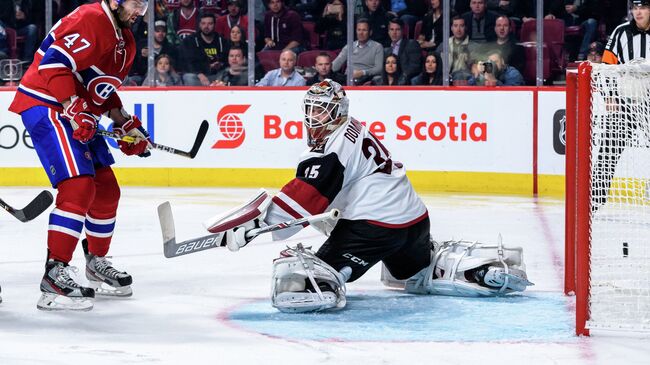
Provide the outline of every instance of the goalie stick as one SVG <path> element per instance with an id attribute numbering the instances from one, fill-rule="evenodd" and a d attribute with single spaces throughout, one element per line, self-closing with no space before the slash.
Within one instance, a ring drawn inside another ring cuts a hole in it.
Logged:
<path id="1" fill-rule="evenodd" d="M 5 210 L 22 222 L 27 222 L 35 218 L 42 213 L 52 204 L 53 200 L 52 194 L 48 191 L 45 190 L 40 193 L 26 206 L 22 209 L 15 209 L 0 198 L 0 206 Z"/>
<path id="2" fill-rule="evenodd" d="M 166 202 L 158 206 L 159 217 L 163 238 L 164 257 L 171 258 L 201 251 L 217 247 L 226 247 L 222 243 L 225 232 L 220 232 L 180 242 L 176 242 L 175 229 L 174 221 L 170 203 Z M 246 238 L 252 239 L 262 234 L 279 230 L 299 225 L 307 225 L 319 222 L 328 219 L 337 219 L 340 213 L 336 208 L 331 211 L 316 215 L 291 220 L 260 228 L 253 229 L 246 233 Z"/>
<path id="3" fill-rule="evenodd" d="M 194 143 L 190 151 L 184 151 L 171 147 L 164 145 L 151 142 L 152 148 L 164 151 L 173 154 L 192 159 L 196 156 L 206 135 L 209 128 L 209 124 L 205 119 L 201 124 Z M 98 130 L 96 133 L 101 136 L 107 137 L 128 142 L 132 142 L 136 139 L 130 136 L 123 136 L 121 137 L 114 132 L 102 130 Z"/>

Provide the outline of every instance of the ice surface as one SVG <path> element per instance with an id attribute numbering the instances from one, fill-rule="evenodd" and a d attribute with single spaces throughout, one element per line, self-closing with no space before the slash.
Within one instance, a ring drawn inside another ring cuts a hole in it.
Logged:
<path id="1" fill-rule="evenodd" d="M 498 362 L 536 364 L 647 364 L 650 357 L 649 338 L 605 337 L 577 338 L 573 336 L 573 298 L 562 297 L 564 208 L 562 200 L 468 195 L 423 195 L 430 212 L 434 237 L 442 240 L 451 238 L 495 242 L 500 232 L 506 245 L 522 245 L 529 277 L 536 285 L 522 295 L 510 298 L 469 299 L 404 295 L 379 283 L 379 267 L 372 268 L 364 277 L 348 286 L 349 307 L 338 313 L 291 315 L 274 312 L 269 303 L 271 261 L 284 246 L 270 241 L 270 235 L 261 236 L 237 253 L 216 249 L 171 259 L 164 258 L 156 205 L 169 199 L 174 210 L 179 241 L 205 234 L 201 221 L 242 202 L 255 193 L 255 189 L 124 188 L 111 252 L 114 264 L 134 275 L 134 297 L 120 300 L 98 299 L 93 310 L 86 313 L 49 313 L 36 310 L 46 248 L 47 213 L 30 223 L 22 223 L 0 211 L 0 279 L 3 301 L 0 305 L 0 364 L 104 364 L 290 364 L 294 363 L 343 364 L 461 364 Z M 40 188 L 0 188 L 0 197 L 17 207 L 26 204 Z M 288 243 L 303 242 L 317 247 L 323 238 L 312 229 L 306 229 Z M 79 246 L 72 264 L 83 267 L 83 255 Z"/>

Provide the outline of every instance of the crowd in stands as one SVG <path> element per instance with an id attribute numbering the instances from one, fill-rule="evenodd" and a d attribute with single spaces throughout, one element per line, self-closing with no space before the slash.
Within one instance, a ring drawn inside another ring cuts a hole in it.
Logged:
<path id="1" fill-rule="evenodd" d="M 247 9 L 248 0 L 150 0 L 150 6 L 155 12 L 153 43 L 149 48 L 146 19 L 142 18 L 133 26 L 138 52 L 126 85 L 189 86 L 248 86 L 248 13 L 255 13 L 255 84 L 259 86 L 302 86 L 328 77 L 345 84 L 349 72 L 355 85 L 443 85 L 443 0 L 356 0 L 354 9 L 348 9 L 346 0 L 257 0 L 254 9 Z M 449 49 L 450 85 L 511 86 L 534 84 L 537 54 L 535 28 L 536 0 L 451 0 Z M 584 60 L 599 62 L 607 35 L 629 15 L 626 1 L 606 0 L 545 0 L 544 5 L 544 79 L 548 83 L 562 80 L 565 67 L 570 62 Z M 1 0 L 0 5 L 0 58 L 17 58 L 29 63 L 44 32 L 44 0 Z M 54 22 L 81 4 L 99 1 L 69 0 L 54 0 Z M 347 46 L 347 12 L 354 12 L 354 43 Z M 155 67 L 148 71 L 148 58 L 151 51 L 155 56 Z M 348 46 L 352 47 L 351 70 L 347 69 Z"/>

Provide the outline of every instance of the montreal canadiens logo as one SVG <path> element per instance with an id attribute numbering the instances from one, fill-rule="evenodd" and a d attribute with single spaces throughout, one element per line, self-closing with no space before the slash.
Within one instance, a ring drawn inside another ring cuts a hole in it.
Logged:
<path id="1" fill-rule="evenodd" d="M 88 83 L 87 89 L 90 95 L 92 100 L 95 104 L 100 105 L 104 103 L 117 89 L 121 84 L 121 80 L 116 77 L 106 75 L 102 75 L 94 78 Z"/>
<path id="2" fill-rule="evenodd" d="M 222 138 L 215 143 L 212 147 L 214 149 L 223 148 L 230 149 L 239 147 L 243 142 L 245 138 L 245 130 L 240 115 L 246 112 L 250 107 L 250 105 L 226 105 L 218 112 L 217 119 L 218 128 Z"/>

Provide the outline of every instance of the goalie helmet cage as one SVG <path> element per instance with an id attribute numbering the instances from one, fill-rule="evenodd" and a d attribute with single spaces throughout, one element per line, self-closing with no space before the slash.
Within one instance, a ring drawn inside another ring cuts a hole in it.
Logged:
<path id="1" fill-rule="evenodd" d="M 650 64 L 604 65 L 583 62 L 577 69 L 567 71 L 566 116 L 566 175 L 565 236 L 565 294 L 576 294 L 576 335 L 589 335 L 591 330 L 638 332 L 650 332 L 650 200 L 647 193 L 650 183 Z"/>

